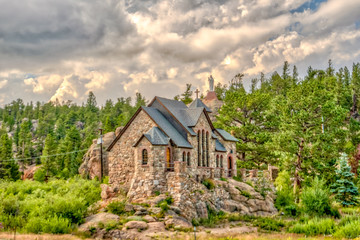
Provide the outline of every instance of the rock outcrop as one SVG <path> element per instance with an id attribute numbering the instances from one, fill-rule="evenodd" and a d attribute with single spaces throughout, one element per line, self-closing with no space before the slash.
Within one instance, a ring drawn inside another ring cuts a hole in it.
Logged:
<path id="1" fill-rule="evenodd" d="M 225 181 L 215 179 L 211 180 L 215 186 L 213 189 L 209 190 L 202 184 L 197 182 L 190 178 L 182 178 L 179 187 L 170 187 L 168 193 L 173 197 L 174 202 L 171 206 L 171 211 L 185 218 L 189 221 L 195 218 L 208 218 L 209 208 L 219 212 L 220 210 L 231 213 L 238 213 L 246 215 L 261 216 L 267 216 L 276 214 L 277 210 L 274 206 L 274 194 L 271 186 L 266 187 L 267 190 L 262 192 L 262 194 L 246 183 L 237 181 L 232 179 L 228 179 Z M 159 203 L 165 197 L 162 195 L 154 197 L 153 199 L 142 199 L 141 201 L 152 204 L 152 208 L 148 209 L 152 212 L 156 212 L 155 204 Z M 272 185 L 269 181 L 268 185 Z"/>
<path id="2" fill-rule="evenodd" d="M 103 213 L 100 213 L 93 215 L 90 216 L 85 219 L 85 223 L 79 226 L 79 230 L 81 231 L 85 231 L 91 228 L 92 227 L 96 227 L 100 222 L 104 224 L 114 221 L 119 221 L 120 217 L 117 215 L 109 213 L 101 212 Z"/>
<path id="3" fill-rule="evenodd" d="M 95 176 L 100 177 L 100 158 L 101 160 L 100 151 L 100 146 L 97 142 L 97 139 L 94 139 L 92 144 L 89 149 L 86 153 L 83 158 L 83 161 L 79 169 L 79 173 L 83 176 L 88 176 L 92 180 Z M 103 158 L 103 170 L 105 175 L 108 175 L 108 153 L 106 149 L 116 137 L 116 133 L 118 133 L 121 131 L 122 127 L 116 128 L 116 132 L 110 132 L 106 133 L 103 137 L 103 152 L 102 150 Z"/>
<path id="4" fill-rule="evenodd" d="M 32 180 L 33 180 L 34 175 L 37 169 L 38 169 L 42 166 L 37 166 L 34 164 L 29 166 L 24 170 L 22 177 L 22 180 L 27 180 L 25 179 Z"/>

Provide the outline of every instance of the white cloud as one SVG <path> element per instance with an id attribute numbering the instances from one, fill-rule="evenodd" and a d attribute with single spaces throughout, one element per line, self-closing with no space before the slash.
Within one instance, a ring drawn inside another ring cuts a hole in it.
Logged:
<path id="1" fill-rule="evenodd" d="M 304 72 L 307 66 L 319 67 L 330 58 L 338 65 L 360 61 L 360 31 L 355 25 L 355 21 L 360 21 L 360 2 L 356 0 L 343 1 L 339 0 L 329 0 L 320 4 L 319 10 L 307 10 L 295 13 L 291 11 L 306 3 L 306 0 L 234 0 L 220 1 L 216 0 L 150 1 L 128 0 L 121 2 L 115 0 L 69 1 L 24 0 L 31 9 L 23 9 L 24 3 L 0 0 L 2 6 L 0 13 L 0 49 L 0 97 L 10 101 L 20 97 L 28 100 L 72 100 L 78 102 L 84 101 L 89 91 L 94 91 L 100 104 L 108 98 L 115 98 L 123 96 L 133 96 L 136 91 L 140 91 L 148 98 L 158 95 L 171 97 L 182 92 L 186 83 L 191 83 L 193 87 L 205 92 L 207 88 L 207 78 L 211 73 L 220 83 L 226 83 L 237 73 L 244 72 L 249 80 L 261 72 L 270 73 L 280 68 L 285 60 L 302 67 Z"/>
<path id="2" fill-rule="evenodd" d="M 7 85 L 8 81 L 8 80 L 5 79 L 5 80 L 0 81 L 0 89 L 5 87 Z"/>

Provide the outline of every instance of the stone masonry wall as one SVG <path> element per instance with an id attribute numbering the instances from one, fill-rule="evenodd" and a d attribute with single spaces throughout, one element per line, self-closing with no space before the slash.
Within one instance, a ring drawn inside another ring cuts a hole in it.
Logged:
<path id="1" fill-rule="evenodd" d="M 140 111 L 140 112 L 113 147 L 109 153 L 109 159 L 108 157 L 109 167 L 109 183 L 114 186 L 118 186 L 121 184 L 130 185 L 130 182 L 133 177 L 135 169 L 135 149 L 133 146 L 139 139 L 144 133 L 148 132 L 151 128 L 156 126 L 154 122 L 150 118 L 144 111 Z"/>

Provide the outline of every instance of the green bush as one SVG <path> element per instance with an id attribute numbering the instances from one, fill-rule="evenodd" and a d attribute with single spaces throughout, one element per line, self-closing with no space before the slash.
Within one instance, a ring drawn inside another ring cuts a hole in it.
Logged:
<path id="1" fill-rule="evenodd" d="M 301 194 L 300 199 L 301 197 L 301 203 L 303 207 L 304 212 L 310 215 L 321 216 L 328 215 L 332 216 L 339 217 L 339 213 L 336 209 L 332 209 L 329 189 L 325 185 L 325 181 L 320 179 L 316 177 L 313 181 L 312 185 L 310 187 L 306 187 Z"/>
<path id="2" fill-rule="evenodd" d="M 252 222 L 253 226 L 255 226 L 261 228 L 262 230 L 273 231 L 281 231 L 282 228 L 285 227 L 285 223 L 281 220 L 274 219 L 269 217 L 258 217 Z"/>
<path id="3" fill-rule="evenodd" d="M 335 233 L 334 234 L 335 237 L 345 238 L 349 238 L 352 239 L 360 236 L 360 220 L 355 220 L 357 221 L 353 221 L 349 222 L 343 226 L 339 227 Z"/>
<path id="4" fill-rule="evenodd" d="M 107 211 L 114 214 L 121 215 L 125 213 L 125 201 L 114 201 L 110 203 L 109 203 L 107 207 L 106 208 Z"/>
<path id="5" fill-rule="evenodd" d="M 33 177 L 34 179 L 35 180 L 40 182 L 44 182 L 46 179 L 46 171 L 44 169 L 40 168 L 36 170 Z"/>
<path id="6" fill-rule="evenodd" d="M 41 217 L 33 217 L 35 218 L 31 218 L 25 226 L 25 230 L 29 232 L 38 233 L 44 233 L 63 234 L 70 233 L 72 229 L 71 228 L 71 224 L 69 220 L 65 218 L 56 217 L 52 217 L 47 219 L 45 219 Z"/>
<path id="7" fill-rule="evenodd" d="M 322 219 L 320 218 L 314 218 L 304 223 L 298 223 L 291 227 L 289 230 L 290 233 L 307 234 L 305 235 L 312 236 L 321 234 L 325 234 L 327 235 L 332 234 L 335 230 L 335 222 L 333 219 L 327 218 Z"/>
<path id="8" fill-rule="evenodd" d="M 206 188 L 210 190 L 215 188 L 215 186 L 214 182 L 210 179 L 204 179 L 202 182 L 202 183 Z"/>
<path id="9" fill-rule="evenodd" d="M 4 224 L 5 230 L 9 230 L 14 229 L 15 225 L 19 231 L 28 232 L 67 233 L 71 232 L 73 226 L 77 224 L 81 224 L 87 212 L 88 207 L 92 204 L 100 200 L 100 196 L 101 190 L 98 182 L 86 180 L 79 178 L 72 178 L 74 179 L 62 180 L 50 179 L 47 183 L 35 181 L 24 181 L 10 182 L 0 181 L 0 222 L 9 224 Z"/>
<path id="10" fill-rule="evenodd" d="M 228 179 L 223 177 L 221 177 L 220 180 L 223 181 L 228 182 Z"/>
<path id="11" fill-rule="evenodd" d="M 242 182 L 242 179 L 241 174 L 236 175 L 238 176 L 233 176 L 233 179 L 237 181 Z"/>
<path id="12" fill-rule="evenodd" d="M 242 191 L 239 187 L 235 187 L 240 193 L 241 195 L 247 198 L 252 198 L 251 194 L 247 191 L 243 190 Z"/>

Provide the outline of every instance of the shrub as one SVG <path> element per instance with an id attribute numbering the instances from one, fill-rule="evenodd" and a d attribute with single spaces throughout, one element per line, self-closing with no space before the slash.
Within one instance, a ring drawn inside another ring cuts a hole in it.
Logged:
<path id="1" fill-rule="evenodd" d="M 206 188 L 210 190 L 215 188 L 215 186 L 214 182 L 210 179 L 204 179 L 202 182 L 202 183 Z"/>
<path id="2" fill-rule="evenodd" d="M 325 180 L 320 180 L 316 177 L 310 187 L 306 187 L 301 194 L 301 202 L 304 208 L 304 212 L 310 215 L 315 215 L 320 216 L 327 215 L 336 216 L 340 216 L 337 210 L 332 208 L 331 206 L 330 193 L 327 187 L 325 187 Z"/>
<path id="3" fill-rule="evenodd" d="M 238 176 L 233 176 L 233 179 L 237 181 L 242 182 L 242 178 L 240 174 L 236 175 Z"/>
<path id="4" fill-rule="evenodd" d="M 220 180 L 223 181 L 228 182 L 228 179 L 223 177 L 221 177 Z"/>
<path id="5" fill-rule="evenodd" d="M 335 237 L 347 238 L 351 238 L 352 239 L 360 236 L 360 220 L 355 220 L 357 221 L 353 221 L 349 222 L 343 226 L 339 227 L 337 230 L 334 234 Z"/>
<path id="6" fill-rule="evenodd" d="M 269 217 L 258 217 L 260 218 L 256 218 L 253 222 L 253 226 L 259 227 L 260 228 L 264 230 L 271 231 L 281 231 L 282 228 L 285 227 L 285 223 L 281 220 L 277 220 Z"/>
<path id="7" fill-rule="evenodd" d="M 125 213 L 125 201 L 114 201 L 110 203 L 109 203 L 107 207 L 106 208 L 107 211 L 114 214 L 121 215 Z"/>
<path id="8" fill-rule="evenodd" d="M 214 227 L 215 224 L 222 220 L 226 218 L 226 216 L 224 212 L 222 211 L 217 211 L 213 209 L 208 205 L 207 204 L 208 218 L 193 219 L 192 222 L 194 226 L 198 226 L 200 225 L 208 227 Z"/>
<path id="9" fill-rule="evenodd" d="M 34 180 L 41 182 L 44 182 L 46 179 L 46 171 L 44 169 L 40 168 L 36 170 L 34 174 Z"/>
<path id="10" fill-rule="evenodd" d="M 173 196 L 168 196 L 165 200 L 165 202 L 169 205 L 171 205 L 174 201 L 172 197 Z"/>
<path id="11" fill-rule="evenodd" d="M 251 198 L 252 197 L 250 193 L 248 191 L 242 190 L 238 187 L 234 187 L 240 192 L 241 195 L 246 197 L 247 198 Z"/>
<path id="12" fill-rule="evenodd" d="M 0 222 L 5 223 L 7 219 L 16 225 L 19 231 L 30 232 L 66 233 L 71 232 L 73 224 L 81 224 L 89 206 L 100 199 L 101 190 L 98 182 L 86 180 L 78 178 L 74 178 L 66 181 L 51 179 L 46 183 L 35 181 L 27 181 L 10 182 L 0 181 Z M 5 230 L 13 229 L 14 224 L 4 225 Z"/>
<path id="13" fill-rule="evenodd" d="M 306 235 L 310 236 L 322 234 L 332 234 L 335 230 L 335 221 L 332 219 L 328 218 L 322 219 L 318 218 L 314 218 L 304 223 L 298 223 L 291 227 L 289 230 L 290 233 L 306 234 Z"/>
<path id="14" fill-rule="evenodd" d="M 105 176 L 104 178 L 103 176 L 102 183 L 107 184 L 109 184 L 109 176 Z"/>

